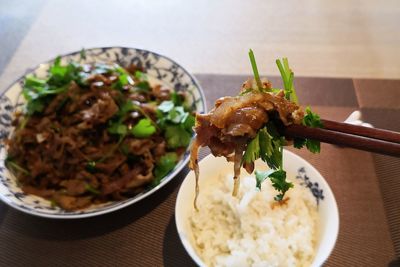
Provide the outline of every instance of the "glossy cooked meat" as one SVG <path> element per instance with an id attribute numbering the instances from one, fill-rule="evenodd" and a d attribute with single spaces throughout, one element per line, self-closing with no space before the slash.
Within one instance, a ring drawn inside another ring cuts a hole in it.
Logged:
<path id="1" fill-rule="evenodd" d="M 89 77 L 84 86 L 72 81 L 66 90 L 50 99 L 41 113 L 18 115 L 14 123 L 17 129 L 9 141 L 8 156 L 11 168 L 16 175 L 24 192 L 47 198 L 67 211 L 81 209 L 93 204 L 130 197 L 144 190 L 155 178 L 154 170 L 161 157 L 172 152 L 180 156 L 184 150 L 178 147 L 169 147 L 165 138 L 165 131 L 155 122 L 160 118 L 156 107 L 165 100 L 170 100 L 172 91 L 158 85 L 143 89 L 128 85 L 118 89 L 114 86 L 119 77 L 115 72 L 96 74 Z M 155 132 L 145 138 L 130 134 L 134 128 L 144 118 L 154 123 Z M 131 69 L 133 78 L 135 69 Z M 176 95 L 183 100 L 183 95 Z M 117 126 L 112 128 L 114 122 Z M 136 84 L 143 81 L 135 81 Z"/>
<path id="2" fill-rule="evenodd" d="M 269 91 L 272 86 L 267 82 L 262 83 L 265 91 L 251 90 L 254 86 L 253 81 L 249 80 L 243 84 L 240 96 L 230 97 L 225 97 L 218 99 L 215 103 L 215 107 L 207 114 L 197 114 L 196 118 L 195 131 L 197 135 L 192 148 L 190 167 L 195 170 L 198 177 L 198 164 L 197 159 L 198 149 L 205 146 L 209 147 L 214 156 L 222 156 L 235 163 L 235 185 L 233 195 L 236 195 L 238 189 L 240 169 L 243 154 L 249 141 L 256 136 L 257 132 L 266 124 L 271 117 L 278 119 L 285 125 L 296 124 L 300 124 L 303 118 L 303 111 L 294 103 L 287 100 L 284 95 L 283 91 L 274 93 Z M 246 170 L 251 173 L 255 166 L 251 163 L 243 165 Z"/>

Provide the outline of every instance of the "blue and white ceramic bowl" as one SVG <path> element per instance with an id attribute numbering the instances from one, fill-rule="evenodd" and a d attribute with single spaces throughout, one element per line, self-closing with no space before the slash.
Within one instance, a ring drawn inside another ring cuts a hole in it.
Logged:
<path id="1" fill-rule="evenodd" d="M 3 141 L 12 135 L 13 131 L 13 127 L 11 124 L 15 111 L 23 108 L 24 104 L 24 100 L 21 94 L 24 76 L 11 85 L 0 98 L 0 199 L 12 207 L 24 212 L 34 215 L 51 218 L 67 219 L 89 217 L 106 213 L 117 210 L 134 203 L 150 195 L 158 190 L 174 177 L 187 163 L 189 159 L 187 150 L 183 158 L 177 165 L 174 170 L 165 176 L 159 185 L 131 198 L 121 201 L 116 201 L 93 206 L 81 211 L 65 211 L 57 207 L 52 206 L 50 201 L 44 199 L 37 196 L 25 194 L 18 185 L 16 179 L 7 169 L 4 161 L 7 155 L 6 148 Z M 106 47 L 104 48 L 95 48 L 86 50 L 86 58 L 82 60 L 80 51 L 74 52 L 61 57 L 62 63 L 81 60 L 82 63 L 92 63 L 96 62 L 113 63 L 117 63 L 123 66 L 134 64 L 139 67 L 145 68 L 150 79 L 154 79 L 163 84 L 178 91 L 183 91 L 187 93 L 189 103 L 195 112 L 204 113 L 206 110 L 205 97 L 199 84 L 193 76 L 180 65 L 169 58 L 156 53 L 140 49 L 119 47 Z M 54 60 L 41 64 L 33 69 L 28 71 L 26 75 L 33 74 L 40 78 L 46 77 L 48 70 Z"/>
<path id="2" fill-rule="evenodd" d="M 293 177 L 299 181 L 301 186 L 308 188 L 308 192 L 314 197 L 317 205 L 319 221 L 319 225 L 317 233 L 316 252 L 313 263 L 310 265 L 314 267 L 322 266 L 329 256 L 335 245 L 339 230 L 339 214 L 335 198 L 328 184 L 321 174 L 308 162 L 294 153 L 284 149 L 283 159 L 284 157 L 283 167 L 289 177 Z M 195 262 L 201 267 L 206 266 L 197 253 L 194 244 L 194 239 L 190 224 L 189 216 L 191 216 L 193 208 L 193 201 L 195 194 L 195 180 L 194 173 L 192 170 L 184 180 L 179 190 L 175 208 L 175 219 L 179 236 L 185 249 Z M 210 155 L 199 162 L 200 172 L 199 186 L 201 195 L 201 187 L 204 190 L 210 179 L 214 179 L 220 175 L 225 175 L 232 172 L 233 168 L 233 163 L 229 163 L 222 157 L 215 157 Z M 265 169 L 266 164 L 259 160 L 256 163 L 256 169 Z"/>

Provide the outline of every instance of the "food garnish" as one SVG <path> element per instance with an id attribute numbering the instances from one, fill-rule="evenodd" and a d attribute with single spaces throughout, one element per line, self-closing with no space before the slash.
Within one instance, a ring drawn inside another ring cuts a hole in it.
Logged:
<path id="1" fill-rule="evenodd" d="M 280 129 L 291 124 L 300 124 L 312 127 L 323 127 L 320 117 L 307 106 L 305 115 L 298 103 L 298 98 L 294 86 L 294 73 L 290 68 L 287 58 L 279 59 L 276 62 L 282 78 L 284 89 L 273 88 L 270 82 L 260 78 L 253 51 L 249 50 L 249 57 L 255 78 L 245 81 L 238 95 L 234 97 L 224 97 L 217 100 L 213 109 L 207 114 L 196 114 L 195 132 L 197 134 L 191 149 L 190 168 L 194 170 L 196 177 L 196 194 L 194 204 L 197 210 L 196 202 L 199 191 L 198 181 L 199 177 L 198 154 L 200 147 L 208 146 L 214 156 L 223 156 L 229 161 L 234 161 L 234 186 L 232 195 L 237 196 L 240 183 L 240 168 L 244 167 L 248 173 L 254 172 L 254 162 L 259 158 L 269 166 L 270 170 L 264 172 L 256 171 L 257 187 L 261 189 L 261 184 L 265 179 L 269 178 L 274 188 L 279 191 L 274 200 L 283 201 L 286 192 L 294 185 L 286 180 L 286 173 L 283 167 L 283 146 L 290 144 L 293 140 L 289 140 L 282 135 Z M 313 153 L 319 153 L 321 144 L 315 140 L 295 138 L 292 142 L 297 149 L 304 146 Z"/>
<path id="2" fill-rule="evenodd" d="M 149 81 L 146 70 L 132 65 L 125 68 L 117 64 L 100 63 L 86 64 L 81 61 L 63 64 L 59 56 L 50 67 L 48 77 L 44 79 L 30 75 L 25 78 L 22 93 L 26 101 L 25 110 L 17 116 L 14 122 L 16 129 L 14 134 L 8 142 L 8 156 L 6 162 L 8 169 L 13 172 L 24 192 L 33 194 L 46 198 L 66 210 L 75 210 L 84 208 L 90 205 L 130 197 L 158 184 L 175 166 L 181 158 L 193 135 L 194 118 L 192 110 L 187 107 L 184 94 Z M 80 57 L 87 56 L 83 50 Z"/>

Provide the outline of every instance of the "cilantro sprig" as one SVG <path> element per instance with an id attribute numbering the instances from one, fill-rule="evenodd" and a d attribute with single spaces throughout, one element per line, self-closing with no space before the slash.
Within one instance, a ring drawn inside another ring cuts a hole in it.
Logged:
<path id="1" fill-rule="evenodd" d="M 116 71 L 117 66 L 110 66 L 102 64 L 96 64 L 92 70 L 88 69 L 85 69 L 85 65 L 74 62 L 70 62 L 66 64 L 62 64 L 61 57 L 57 57 L 49 69 L 47 78 L 42 79 L 30 74 L 25 78 L 22 93 L 27 102 L 26 109 L 26 113 L 29 115 L 39 114 L 43 112 L 45 108 L 54 96 L 67 92 L 68 88 L 73 81 L 82 87 L 87 87 L 86 80 L 91 74 L 113 72 L 111 71 Z"/>
<path id="2" fill-rule="evenodd" d="M 298 99 L 294 86 L 293 82 L 294 80 L 294 72 L 290 69 L 288 59 L 286 58 L 282 58 L 284 59 L 277 59 L 276 62 L 277 65 L 281 75 L 284 87 L 285 97 L 287 99 L 297 104 L 298 103 Z"/>
<path id="3" fill-rule="evenodd" d="M 263 91 L 263 88 L 261 80 L 259 74 L 255 58 L 253 51 L 250 48 L 249 53 L 250 62 L 252 67 L 252 68 L 255 80 L 259 91 Z"/>
<path id="4" fill-rule="evenodd" d="M 112 86 L 114 88 L 119 90 L 123 90 L 125 87 L 126 86 L 133 86 L 135 83 L 130 73 L 123 68 L 119 66 L 115 66 L 115 71 L 119 74 L 118 79 Z"/>
<path id="5" fill-rule="evenodd" d="M 260 158 L 265 162 L 266 162 L 269 167 L 273 169 L 279 169 L 282 165 L 282 149 L 283 141 L 274 128 L 273 123 L 269 122 L 266 127 L 262 128 L 257 134 L 255 138 L 250 141 L 245 152 L 243 156 L 243 162 L 250 163 L 255 161 Z"/>
<path id="6" fill-rule="evenodd" d="M 78 64 L 70 63 L 66 65 L 61 65 L 61 58 L 57 57 L 49 70 L 49 77 L 46 79 L 41 79 L 29 74 L 25 79 L 22 92 L 25 99 L 27 100 L 26 111 L 28 115 L 32 115 L 36 113 L 41 113 L 53 97 L 58 94 L 66 92 L 70 83 L 74 81 L 80 84 L 83 82 L 79 73 L 82 72 L 82 68 Z"/>
<path id="7" fill-rule="evenodd" d="M 255 173 L 256 181 L 256 185 L 261 191 L 261 186 L 262 182 L 268 178 L 270 178 L 273 187 L 280 193 L 273 198 L 278 201 L 284 200 L 283 199 L 285 194 L 288 190 L 294 186 L 293 183 L 289 182 L 286 181 L 286 173 L 285 171 L 281 169 L 277 170 L 269 169 L 271 170 L 263 171 L 256 171 Z"/>
<path id="8" fill-rule="evenodd" d="M 267 171 L 256 171 L 255 175 L 257 188 L 261 189 L 261 183 L 267 179 L 270 179 L 272 186 L 280 193 L 275 196 L 275 200 L 279 201 L 283 200 L 285 193 L 294 185 L 286 180 L 286 173 L 283 169 L 283 146 L 285 143 L 285 138 L 278 133 L 276 123 L 278 122 L 272 118 L 264 127 L 259 130 L 257 134 L 247 145 L 245 152 L 243 156 L 242 163 L 252 163 L 260 158 L 271 168 Z M 276 63 L 282 78 L 285 98 L 297 104 L 298 98 L 294 86 L 294 74 L 289 65 L 288 58 L 277 59 Z M 320 153 L 320 142 L 308 139 L 300 139 L 296 138 L 294 141 L 294 147 L 299 148 L 306 146 L 312 153 Z M 319 116 L 311 111 L 308 106 L 302 124 L 311 127 L 323 127 Z M 259 75 L 257 66 L 253 51 L 250 48 L 249 56 L 254 75 L 259 92 L 264 92 Z M 269 93 L 276 94 L 283 89 L 272 89 Z M 246 91 L 240 95 L 247 93 Z"/>
<path id="9" fill-rule="evenodd" d="M 272 122 L 268 122 L 266 126 L 259 131 L 254 139 L 252 139 L 248 145 L 243 157 L 243 162 L 251 163 L 260 158 L 271 168 L 268 172 L 260 173 L 256 171 L 257 188 L 261 189 L 261 184 L 265 179 L 270 178 L 273 186 L 277 191 L 282 192 L 274 198 L 281 201 L 285 193 L 291 187 L 286 180 L 286 172 L 283 171 L 283 149 L 282 149 L 284 138 L 279 136 Z"/>
<path id="10" fill-rule="evenodd" d="M 181 103 L 171 100 L 167 100 L 169 101 L 164 101 L 158 106 L 157 113 L 158 120 L 157 123 L 161 128 L 164 132 L 168 147 L 171 148 L 185 147 L 189 145 L 192 135 L 192 127 L 194 126 L 195 120 L 194 116 L 182 106 L 178 105 Z"/>
<path id="11" fill-rule="evenodd" d="M 315 140 L 309 139 L 298 138 L 294 138 L 294 147 L 299 149 L 305 146 L 310 152 L 315 153 L 319 153 L 320 151 L 320 142 Z M 312 112 L 310 107 L 306 107 L 306 113 L 303 119 L 302 124 L 309 127 L 316 128 L 323 128 L 323 124 L 318 114 Z"/>

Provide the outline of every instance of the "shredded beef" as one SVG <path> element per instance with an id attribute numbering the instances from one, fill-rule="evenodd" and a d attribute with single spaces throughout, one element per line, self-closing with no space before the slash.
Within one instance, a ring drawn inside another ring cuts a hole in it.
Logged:
<path id="1" fill-rule="evenodd" d="M 17 178 L 24 192 L 37 195 L 53 201 L 65 210 L 75 210 L 85 208 L 92 204 L 121 199 L 134 195 L 146 189 L 146 186 L 154 180 L 153 171 L 157 160 L 168 152 L 164 136 L 159 130 L 148 138 L 136 138 L 131 135 L 124 136 L 123 141 L 118 135 L 112 134 L 108 131 L 109 123 L 119 111 L 122 101 L 131 101 L 145 112 L 146 117 L 156 120 L 156 107 L 155 103 L 159 104 L 164 100 L 170 100 L 171 96 L 170 90 L 160 86 L 156 86 L 147 91 L 137 90 L 133 87 L 116 90 L 113 86 L 118 79 L 115 73 L 108 73 L 91 75 L 86 81 L 88 84 L 84 86 L 74 82 L 70 83 L 67 91 L 54 96 L 49 102 L 41 114 L 34 114 L 26 118 L 19 114 L 13 123 L 17 129 L 9 142 L 8 155 L 15 163 L 27 169 L 23 172 L 16 170 Z M 140 119 L 145 117 L 141 112 L 133 110 L 123 119 L 131 126 L 136 124 Z M 126 70 L 131 71 L 132 77 L 138 68 L 130 65 Z M 25 118 L 27 120 L 23 127 L 19 126 Z"/>

